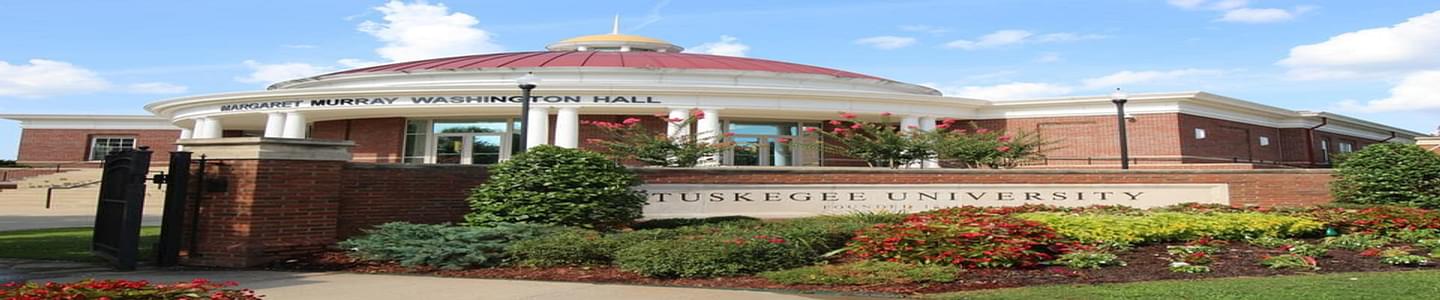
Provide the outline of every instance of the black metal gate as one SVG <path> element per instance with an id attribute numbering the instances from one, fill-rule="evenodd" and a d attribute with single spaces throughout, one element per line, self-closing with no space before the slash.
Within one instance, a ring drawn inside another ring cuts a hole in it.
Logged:
<path id="1" fill-rule="evenodd" d="M 144 200 L 144 191 L 152 152 L 145 147 L 138 149 L 127 149 L 110 153 L 105 157 L 91 247 L 94 254 L 108 261 L 120 270 L 134 270 L 138 254 L 138 246 Z"/>
<path id="2" fill-rule="evenodd" d="M 186 201 L 190 160 L 190 152 L 171 152 L 168 174 L 162 173 L 153 177 L 148 176 L 152 153 L 147 147 L 142 146 L 137 149 L 125 149 L 108 154 L 104 161 L 91 247 L 92 253 L 108 261 L 119 270 L 134 270 L 138 260 L 140 230 L 142 223 L 146 181 L 161 185 L 170 183 L 166 191 L 160 241 L 155 245 L 157 264 L 161 266 L 175 265 L 178 259 Z"/>

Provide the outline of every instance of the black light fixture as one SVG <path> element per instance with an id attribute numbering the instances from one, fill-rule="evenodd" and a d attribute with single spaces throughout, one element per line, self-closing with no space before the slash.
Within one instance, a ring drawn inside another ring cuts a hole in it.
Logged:
<path id="1" fill-rule="evenodd" d="M 535 88 L 540 81 L 539 77 L 534 75 L 533 72 L 527 72 L 527 74 L 516 79 L 518 86 L 522 90 L 521 97 L 522 101 L 520 119 L 520 138 L 519 142 L 520 148 L 512 152 L 516 153 L 523 153 L 528 147 L 528 127 L 531 97 L 531 91 Z"/>
<path id="2" fill-rule="evenodd" d="M 1116 104 L 1119 139 L 1120 156 L 1121 164 L 1121 169 L 1129 169 L 1130 165 L 1129 159 L 1128 142 L 1128 136 L 1126 122 L 1126 115 L 1124 110 L 1124 106 L 1128 101 L 1128 95 L 1118 88 L 1111 95 L 1112 103 Z"/>

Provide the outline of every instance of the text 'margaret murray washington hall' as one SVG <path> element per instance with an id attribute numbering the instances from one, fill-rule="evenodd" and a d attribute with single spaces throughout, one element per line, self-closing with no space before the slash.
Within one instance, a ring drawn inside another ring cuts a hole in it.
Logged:
<path id="1" fill-rule="evenodd" d="M 799 166 L 853 166 L 861 163 L 810 147 L 793 147 L 783 142 L 796 137 L 804 126 L 824 127 L 843 110 L 874 120 L 887 111 L 904 124 L 932 131 L 940 120 L 952 117 L 984 128 L 1034 132 L 1056 144 L 1044 150 L 1045 160 L 1026 163 L 1030 167 L 1115 167 L 1120 156 L 1116 110 L 1110 96 L 1076 97 L 1007 101 L 948 97 L 929 87 L 829 68 L 761 59 L 682 53 L 682 48 L 660 39 L 615 33 L 570 38 L 547 46 L 545 51 L 515 52 L 448 57 L 359 68 L 277 83 L 265 90 L 192 96 L 158 101 L 144 107 L 154 115 L 0 115 L 19 122 L 23 128 L 17 160 L 33 164 L 99 162 L 109 150 L 146 145 L 157 151 L 154 161 L 162 164 L 179 139 L 210 139 L 228 137 L 310 138 L 354 141 L 354 162 L 425 164 L 491 164 L 508 159 L 518 148 L 549 144 L 565 147 L 588 147 L 584 141 L 601 135 L 584 121 L 616 122 L 637 116 L 655 131 L 725 132 L 738 147 L 721 155 L 720 165 Z M 1286 166 L 1327 166 L 1332 154 L 1352 151 L 1377 142 L 1413 143 L 1420 133 L 1326 112 L 1296 111 L 1203 92 L 1142 93 L 1129 97 L 1126 116 L 1131 157 L 1136 166 L 1251 168 Z M 534 91 L 528 132 L 519 132 L 520 91 L 515 80 L 528 73 L 544 79 Z M 673 128 L 655 114 L 686 118 L 693 109 L 705 113 L 691 128 Z M 517 144 L 524 133 L 528 145 Z"/>

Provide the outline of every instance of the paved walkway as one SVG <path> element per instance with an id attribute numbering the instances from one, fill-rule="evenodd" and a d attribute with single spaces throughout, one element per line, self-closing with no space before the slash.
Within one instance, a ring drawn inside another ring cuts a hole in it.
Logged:
<path id="1" fill-rule="evenodd" d="M 330 272 L 306 273 L 266 271 L 181 271 L 144 270 L 133 272 L 82 272 L 65 276 L 36 280 L 71 281 L 89 278 L 109 278 L 139 280 L 149 280 L 155 282 L 178 282 L 201 278 L 217 281 L 233 280 L 240 283 L 241 287 L 255 289 L 267 299 L 587 299 L 594 300 L 617 299 L 748 299 L 775 300 L 834 299 L 868 299 L 851 297 L 791 294 L 756 291 L 665 287 L 555 282 L 450 278 L 424 276 L 363 274 Z"/>

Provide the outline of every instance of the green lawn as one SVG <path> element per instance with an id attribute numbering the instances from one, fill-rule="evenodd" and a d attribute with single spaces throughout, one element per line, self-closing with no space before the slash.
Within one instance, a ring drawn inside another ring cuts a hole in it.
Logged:
<path id="1" fill-rule="evenodd" d="M 9 231 L 0 232 L 0 258 L 16 258 L 79 261 L 98 261 L 99 259 L 91 254 L 89 247 L 91 240 L 92 228 L 67 228 Z M 146 261 L 153 260 L 152 246 L 158 239 L 160 228 L 152 226 L 141 228 L 140 253 L 140 261 Z"/>
<path id="2" fill-rule="evenodd" d="M 1116 284 L 1086 285 L 1062 285 L 952 293 L 931 295 L 926 298 L 941 299 L 1436 299 L 1440 293 L 1440 271 L 1405 271 L 1407 272 L 1343 273 L 1319 275 L 1303 275 L 1257 278 L 1236 278 L 1178 281 L 1162 281 Z"/>

